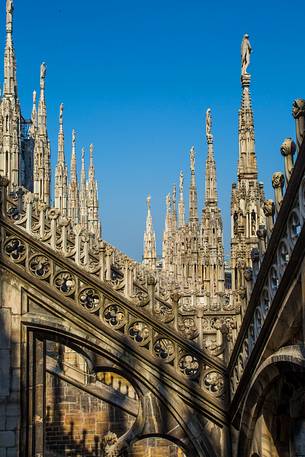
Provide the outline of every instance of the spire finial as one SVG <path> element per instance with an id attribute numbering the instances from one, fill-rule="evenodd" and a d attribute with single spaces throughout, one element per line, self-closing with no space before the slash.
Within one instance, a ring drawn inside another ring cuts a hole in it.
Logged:
<path id="1" fill-rule="evenodd" d="M 12 33 L 13 21 L 13 13 L 14 9 L 13 2 L 12 0 L 6 0 L 6 32 L 10 34 Z"/>
<path id="2" fill-rule="evenodd" d="M 212 125 L 212 119 L 211 110 L 209 107 L 206 112 L 206 135 L 207 143 L 209 143 L 213 142 Z"/>
<path id="3" fill-rule="evenodd" d="M 40 67 L 40 88 L 43 89 L 45 88 L 45 84 L 46 70 L 46 64 L 43 62 Z"/>
<path id="4" fill-rule="evenodd" d="M 247 70 L 248 67 L 250 63 L 250 57 L 252 50 L 249 40 L 249 36 L 250 35 L 246 34 L 243 37 L 241 47 L 241 75 L 242 77 L 246 75 L 248 75 Z"/>
<path id="5" fill-rule="evenodd" d="M 33 92 L 33 105 L 36 105 L 37 93 L 35 89 Z"/>
<path id="6" fill-rule="evenodd" d="M 74 151 L 75 151 L 76 139 L 76 133 L 75 129 L 72 129 L 72 146 Z"/>
<path id="7" fill-rule="evenodd" d="M 90 144 L 90 150 L 89 148 L 90 152 L 90 165 L 93 166 L 93 157 L 94 145 L 92 144 Z"/>
<path id="8" fill-rule="evenodd" d="M 147 207 L 148 211 L 150 211 L 151 205 L 151 197 L 149 193 L 146 200 L 147 200 Z"/>
<path id="9" fill-rule="evenodd" d="M 179 179 L 179 188 L 180 194 L 184 195 L 183 194 L 184 181 L 184 177 L 183 172 L 181 169 Z"/>
<path id="10" fill-rule="evenodd" d="M 62 103 L 61 102 L 60 107 L 59 119 L 60 129 L 60 133 L 64 132 L 63 131 L 63 116 L 64 104 Z"/>
<path id="11" fill-rule="evenodd" d="M 180 227 L 184 226 L 185 222 L 185 217 L 184 198 L 184 177 L 182 169 L 180 172 L 179 181 L 179 195 L 178 214 L 178 226 Z"/>
<path id="12" fill-rule="evenodd" d="M 190 165 L 191 173 L 194 174 L 195 172 L 195 149 L 193 145 L 190 150 Z"/>

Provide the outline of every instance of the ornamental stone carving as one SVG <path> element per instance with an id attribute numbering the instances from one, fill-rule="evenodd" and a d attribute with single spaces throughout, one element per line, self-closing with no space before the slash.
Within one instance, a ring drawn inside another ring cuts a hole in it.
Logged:
<path id="1" fill-rule="evenodd" d="M 62 271 L 55 276 L 54 280 L 54 284 L 57 289 L 62 293 L 67 296 L 73 294 L 75 291 L 75 286 L 76 286 L 74 277 L 70 272 L 66 271 Z"/>
<path id="2" fill-rule="evenodd" d="M 43 279 L 47 278 L 50 274 L 50 262 L 48 258 L 46 256 L 42 255 L 36 255 L 30 259 L 29 264 L 29 268 L 33 275 L 37 276 L 41 279 Z"/>
<path id="3" fill-rule="evenodd" d="M 110 431 L 103 437 L 102 442 L 102 457 L 118 457 L 119 453 L 117 445 L 118 441 L 118 438 L 116 434 Z"/>
<path id="4" fill-rule="evenodd" d="M 129 334 L 134 341 L 138 343 L 145 343 L 148 339 L 150 335 L 149 327 L 143 322 L 134 322 L 129 328 Z"/>
<path id="5" fill-rule="evenodd" d="M 204 377 L 203 381 L 203 385 L 206 390 L 210 393 L 215 394 L 219 396 L 223 394 L 224 386 L 224 380 L 221 374 L 215 371 L 209 371 Z"/>
<path id="6" fill-rule="evenodd" d="M 189 354 L 186 354 L 181 357 L 179 361 L 179 366 L 180 370 L 185 376 L 192 377 L 197 377 L 199 374 L 199 362 L 197 358 L 193 355 Z"/>
<path id="7" fill-rule="evenodd" d="M 100 298 L 98 293 L 92 288 L 86 288 L 81 291 L 79 295 L 79 301 L 82 306 L 86 309 L 91 312 L 94 312 L 98 310 L 100 306 Z"/>
<path id="8" fill-rule="evenodd" d="M 125 322 L 125 314 L 124 310 L 121 306 L 114 304 L 112 304 L 105 309 L 104 314 L 104 318 L 107 323 L 111 326 L 117 328 L 119 328 L 123 326 Z"/>
<path id="9" fill-rule="evenodd" d="M 279 172 L 275 172 L 272 177 L 272 185 L 275 191 L 275 205 L 276 211 L 278 214 L 283 198 L 283 192 L 284 182 L 284 177 L 283 173 Z"/>
<path id="10" fill-rule="evenodd" d="M 16 238 L 13 238 L 6 242 L 4 252 L 15 262 L 20 262 L 24 260 L 26 254 L 26 250 L 25 246 L 22 241 Z"/>
<path id="11" fill-rule="evenodd" d="M 296 137 L 298 149 L 300 149 L 302 143 L 304 138 L 305 124 L 305 100 L 303 99 L 295 99 L 293 103 L 292 113 L 294 118 L 296 121 Z"/>
<path id="12" fill-rule="evenodd" d="M 172 341 L 166 338 L 159 338 L 154 344 L 154 351 L 157 357 L 158 357 L 167 362 L 171 360 L 174 354 L 175 349 Z"/>

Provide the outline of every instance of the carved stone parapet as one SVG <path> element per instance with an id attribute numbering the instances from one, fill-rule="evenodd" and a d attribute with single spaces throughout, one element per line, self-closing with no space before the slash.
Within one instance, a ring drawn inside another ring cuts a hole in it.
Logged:
<path id="1" fill-rule="evenodd" d="M 296 149 L 296 145 L 292 139 L 293 138 L 286 138 L 282 144 L 280 149 L 281 153 L 284 157 L 285 167 L 285 173 L 286 183 L 287 185 L 289 181 L 293 170 L 294 164 L 293 156 L 294 156 Z"/>
<path id="2" fill-rule="evenodd" d="M 274 188 L 275 194 L 275 208 L 277 213 L 279 212 L 280 208 L 283 198 L 284 178 L 284 176 L 282 172 L 275 172 L 272 177 L 272 187 Z"/>
<path id="3" fill-rule="evenodd" d="M 305 100 L 303 99 L 297 99 L 293 101 L 292 114 L 293 116 L 296 121 L 296 138 L 298 150 L 300 149 L 302 143 L 304 138 L 305 126 Z"/>

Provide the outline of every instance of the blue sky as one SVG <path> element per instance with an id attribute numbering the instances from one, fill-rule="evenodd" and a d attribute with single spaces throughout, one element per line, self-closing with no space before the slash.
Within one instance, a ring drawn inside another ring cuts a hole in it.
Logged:
<path id="1" fill-rule="evenodd" d="M 157 236 L 159 254 L 165 215 L 165 195 L 178 180 L 180 169 L 184 170 L 186 188 L 189 182 L 188 151 L 193 144 L 196 149 L 196 172 L 200 212 L 203 204 L 206 147 L 204 135 L 204 112 L 210 106 L 212 110 L 219 199 L 224 221 L 225 252 L 229 254 L 229 220 L 231 183 L 235 180 L 238 149 L 237 138 L 237 113 L 240 102 L 240 45 L 243 34 L 248 33 L 254 51 L 248 71 L 252 74 L 251 91 L 255 118 L 257 155 L 260 180 L 264 182 L 267 197 L 272 197 L 271 174 L 284 168 L 279 146 L 286 136 L 294 136 L 294 122 L 291 115 L 291 105 L 294 98 L 305 96 L 304 36 L 299 19 L 305 16 L 305 2 L 301 0 L 290 2 L 281 0 L 257 1 L 153 0 L 86 0 L 32 0 L 28 2 L 15 0 L 15 22 L 14 39 L 17 56 L 17 72 L 23 116 L 30 116 L 33 88 L 39 89 L 39 66 L 42 61 L 47 62 L 47 101 L 49 134 L 51 141 L 53 164 L 57 154 L 58 111 L 61 101 L 65 106 L 64 120 L 66 143 L 66 158 L 70 160 L 72 127 L 77 130 L 77 154 L 85 146 L 88 155 L 90 142 L 94 142 L 96 171 L 100 194 L 100 208 L 104 238 L 134 258 L 141 259 L 146 212 L 146 195 L 151 192 L 153 220 Z M 3 13 L 1 40 L 4 48 L 4 17 Z"/>

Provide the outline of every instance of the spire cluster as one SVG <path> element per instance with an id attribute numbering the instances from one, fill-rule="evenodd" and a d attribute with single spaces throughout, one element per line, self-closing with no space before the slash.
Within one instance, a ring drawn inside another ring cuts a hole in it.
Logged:
<path id="1" fill-rule="evenodd" d="M 206 112 L 206 137 L 208 149 L 206 163 L 206 196 L 201 221 L 198 217 L 196 175 L 195 168 L 195 149 L 193 145 L 189 151 L 190 167 L 189 212 L 188 222 L 185 219 L 184 194 L 184 176 L 183 171 L 180 172 L 179 179 L 178 224 L 176 213 L 177 209 L 176 194 L 176 186 L 174 185 L 172 194 L 166 195 L 166 207 L 165 228 L 163 236 L 162 263 L 162 270 L 177 286 L 184 293 L 192 291 L 213 293 L 215 296 L 224 292 L 224 265 L 221 212 L 217 205 L 216 178 L 216 170 L 213 146 L 213 137 L 211 127 L 211 109 Z M 144 238 L 144 253 L 147 248 L 147 226 Z M 156 268 L 156 260 L 153 264 L 152 259 L 150 266 Z M 149 210 L 150 220 L 151 215 Z"/>
<path id="2" fill-rule="evenodd" d="M 51 175 L 50 144 L 47 127 L 47 112 L 45 95 L 47 70 L 46 64 L 42 63 L 40 67 L 40 78 L 39 82 L 40 92 L 37 110 L 37 95 L 35 90 L 33 94 L 33 106 L 30 120 L 26 120 L 21 114 L 17 94 L 16 63 L 12 37 L 13 25 L 13 0 L 6 0 L 6 40 L 4 60 L 4 89 L 0 107 L 0 174 L 9 177 L 12 192 L 16 190 L 20 185 L 33 192 L 37 200 L 50 207 L 51 203 Z M 64 105 L 61 103 L 59 110 L 59 124 L 57 160 L 55 174 L 55 196 L 54 207 L 59 209 L 63 217 L 69 217 L 76 224 L 80 224 L 89 231 L 100 237 L 100 224 L 98 212 L 98 192 L 93 160 L 93 145 L 90 146 L 90 160 L 88 181 L 86 175 L 84 157 L 82 167 L 81 184 L 79 190 L 77 176 L 76 149 L 76 141 L 75 130 L 72 134 L 71 180 L 68 179 L 68 169 L 65 154 L 64 123 Z"/>

